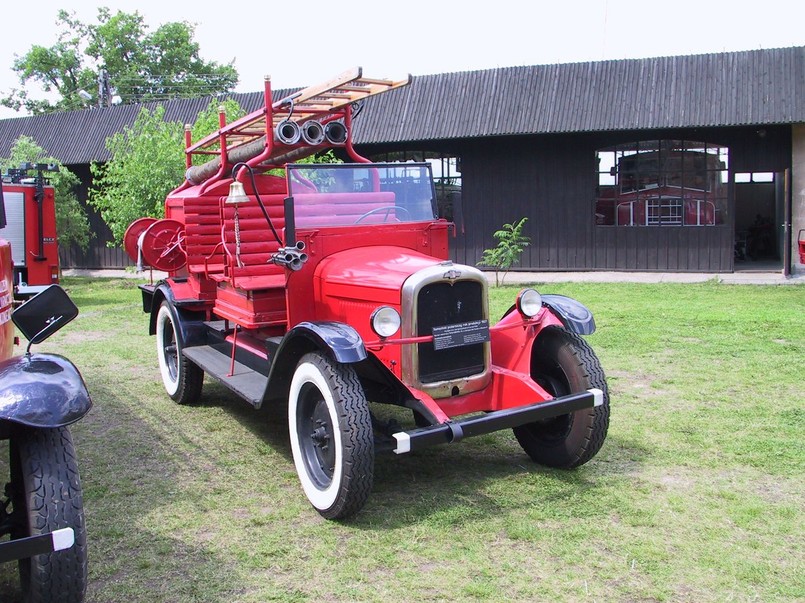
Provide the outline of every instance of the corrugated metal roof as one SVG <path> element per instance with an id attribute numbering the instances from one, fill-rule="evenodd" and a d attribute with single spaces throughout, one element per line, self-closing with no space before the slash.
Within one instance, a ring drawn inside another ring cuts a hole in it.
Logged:
<path id="1" fill-rule="evenodd" d="M 159 104 L 165 108 L 165 121 L 193 122 L 201 111 L 208 107 L 213 97 L 182 99 L 140 105 L 122 105 L 105 108 L 97 108 L 10 119 L 0 120 L 0 156 L 8 156 L 12 144 L 22 134 L 32 138 L 51 155 L 57 158 L 65 165 L 84 164 L 94 161 L 106 161 L 110 156 L 105 144 L 107 138 L 133 124 L 141 109 L 146 107 L 152 110 Z M 223 98 L 234 98 L 247 113 L 263 106 L 263 92 L 230 94 Z M 276 92 L 283 96 L 291 92 L 286 90 Z"/>
<path id="2" fill-rule="evenodd" d="M 796 123 L 805 123 L 805 46 L 767 50 L 580 63 L 513 67 L 415 77 L 410 86 L 367 99 L 365 110 L 355 122 L 354 141 L 358 144 L 406 142 L 509 135 Z M 67 165 L 108 159 L 104 139 L 134 122 L 140 106 L 120 106 L 0 121 L 0 155 L 7 155 L 11 143 L 25 133 Z M 212 100 L 208 97 L 165 102 L 166 119 L 191 122 Z M 262 106 L 262 92 L 231 95 L 249 112 Z"/>
<path id="3" fill-rule="evenodd" d="M 507 135 L 695 127 L 708 127 L 805 122 L 805 47 L 641 59 L 504 68 L 416 77 L 410 87 L 373 98 L 362 120 L 356 122 L 355 141 L 362 144 Z"/>

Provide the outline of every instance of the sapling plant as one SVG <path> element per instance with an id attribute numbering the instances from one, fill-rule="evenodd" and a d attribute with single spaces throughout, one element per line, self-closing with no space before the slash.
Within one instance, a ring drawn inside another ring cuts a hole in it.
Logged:
<path id="1" fill-rule="evenodd" d="M 503 282 L 506 275 L 513 265 L 518 262 L 524 250 L 530 243 L 530 238 L 521 233 L 528 218 L 524 217 L 520 221 L 505 224 L 498 230 L 493 233 L 493 237 L 498 241 L 496 247 L 484 250 L 479 266 L 486 266 L 495 268 L 495 285 L 500 286 Z"/>

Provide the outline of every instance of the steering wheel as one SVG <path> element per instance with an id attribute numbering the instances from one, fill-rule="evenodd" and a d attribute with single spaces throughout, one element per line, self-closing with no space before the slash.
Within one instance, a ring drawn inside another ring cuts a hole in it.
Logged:
<path id="1" fill-rule="evenodd" d="M 412 217 L 408 209 L 404 207 L 396 205 L 390 205 L 372 209 L 363 214 L 355 220 L 354 224 L 358 224 L 371 215 L 385 211 L 386 213 L 383 222 L 387 222 L 392 210 L 397 210 L 402 211 L 406 216 L 408 220 Z"/>

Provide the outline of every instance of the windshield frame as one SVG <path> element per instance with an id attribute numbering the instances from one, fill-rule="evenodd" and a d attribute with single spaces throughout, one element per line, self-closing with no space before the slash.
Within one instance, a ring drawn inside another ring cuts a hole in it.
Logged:
<path id="1" fill-rule="evenodd" d="M 383 224 L 388 223 L 412 223 L 431 222 L 438 219 L 435 187 L 430 164 L 426 162 L 389 162 L 385 163 L 365 163 L 287 164 L 286 169 L 287 190 L 293 201 L 296 226 L 300 228 Z"/>

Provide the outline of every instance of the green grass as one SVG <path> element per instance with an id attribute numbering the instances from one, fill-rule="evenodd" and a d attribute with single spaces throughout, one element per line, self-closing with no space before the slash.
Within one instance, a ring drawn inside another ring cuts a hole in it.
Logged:
<path id="1" fill-rule="evenodd" d="M 90 556 L 89 602 L 434 601 L 796 601 L 805 599 L 805 493 L 805 424 L 801 391 L 805 367 L 805 288 L 718 285 L 560 284 L 540 288 L 578 298 L 594 310 L 598 331 L 588 338 L 607 371 L 613 405 L 609 436 L 597 458 L 570 473 L 534 466 L 506 431 L 404 457 L 378 456 L 373 494 L 360 516 L 346 523 L 325 522 L 306 502 L 293 468 L 282 409 L 253 410 L 216 383 L 207 381 L 201 406 L 178 407 L 164 395 L 137 288 L 131 280 L 68 279 L 65 284 L 82 312 L 77 320 L 38 349 L 64 353 L 81 369 L 96 405 L 88 416 L 73 427 L 84 487 Z M 505 287 L 492 290 L 493 315 L 498 316 L 511 304 L 517 289 Z M 0 599 L 16 589 L 15 566 L 0 565 Z M 0 464 L 6 464 L 5 443 L 0 443 Z"/>

